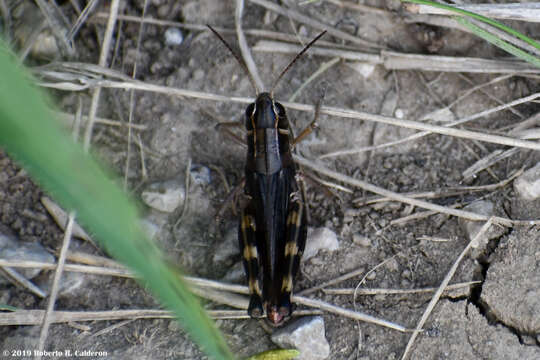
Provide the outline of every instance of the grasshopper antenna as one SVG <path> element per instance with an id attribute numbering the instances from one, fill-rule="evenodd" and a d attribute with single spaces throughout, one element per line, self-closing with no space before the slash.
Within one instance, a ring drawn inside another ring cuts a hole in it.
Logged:
<path id="1" fill-rule="evenodd" d="M 273 98 L 273 93 L 275 88 L 283 76 L 306 51 L 318 40 L 328 31 L 324 30 L 301 50 L 295 57 L 280 74 L 274 83 L 271 89 L 270 93 L 272 98 Z"/>
<path id="2" fill-rule="evenodd" d="M 244 71 L 248 77 L 255 91 L 256 95 L 258 95 L 260 91 L 259 90 L 254 79 L 248 69 L 244 61 L 234 52 L 232 48 L 218 32 L 213 28 L 209 25 L 205 25 L 209 28 L 226 47 L 234 57 L 238 63 Z"/>

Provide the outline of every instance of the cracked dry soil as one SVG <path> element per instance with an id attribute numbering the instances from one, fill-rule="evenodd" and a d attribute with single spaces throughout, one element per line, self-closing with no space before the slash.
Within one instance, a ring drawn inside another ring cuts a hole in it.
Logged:
<path id="1" fill-rule="evenodd" d="M 451 283 L 481 281 L 477 286 L 444 293 L 413 348 L 411 359 L 540 359 L 540 246 L 538 227 L 517 227 L 492 240 L 484 251 L 468 255 L 461 263 Z M 364 204 L 369 195 L 359 189 L 330 198 L 321 187 L 308 184 L 308 199 L 312 216 L 311 227 L 329 227 L 339 235 L 340 250 L 322 253 L 303 263 L 296 287 L 297 291 L 322 283 L 354 269 L 363 268 L 366 273 L 385 260 L 395 257 L 374 271 L 362 287 L 408 289 L 438 286 L 468 241 L 457 220 L 439 214 L 391 226 L 392 221 L 422 210 L 391 202 Z M 142 141 L 153 153 L 146 160 L 149 179 L 141 185 L 141 162 L 132 161 L 128 179 L 137 196 L 146 183 L 174 178 L 182 182 L 187 161 L 222 171 L 230 184 L 237 184 L 242 175 L 244 149 L 213 130 L 216 122 L 240 120 L 244 105 L 164 96 L 148 92 L 135 93 L 135 121 L 149 128 L 140 133 Z M 391 116 L 399 109 L 407 119 L 417 119 L 457 100 L 464 91 L 493 79 L 497 75 L 390 71 L 378 66 L 367 79 L 342 61 L 309 85 L 297 101 L 312 105 L 325 88 L 324 104 Z M 395 192 L 441 191 L 463 183 L 462 171 L 500 146 L 431 134 L 418 140 L 374 152 L 327 159 L 324 165 Z M 184 31 L 185 42 L 177 47 L 164 45 L 165 26 L 146 24 L 142 36 L 137 79 L 150 83 L 213 93 L 252 96 L 250 84 L 233 58 L 209 32 Z M 156 240 L 173 261 L 192 274 L 220 280 L 240 261 L 238 254 L 213 262 L 215 251 L 229 229 L 236 226 L 235 216 L 229 212 L 218 231 L 209 231 L 226 192 L 219 175 L 213 169 L 211 183 L 191 187 L 189 208 L 177 233 L 169 231 L 176 219 L 147 211 L 145 216 L 161 226 Z M 86 322 L 87 330 L 65 324 L 52 325 L 49 333 L 48 349 L 76 348 L 108 352 L 109 359 L 200 359 L 205 358 L 173 321 L 159 319 L 128 322 L 102 335 L 90 336 L 118 322 Z M 43 193 L 5 153 L 0 153 L 0 221 L 22 241 L 39 242 L 52 251 L 60 249 L 62 234 L 39 201 Z M 306 15 L 349 31 L 348 23 L 358 25 L 358 33 L 397 51 L 427 54 L 433 27 L 406 23 L 394 1 L 365 3 L 391 10 L 386 16 L 347 11 L 327 1 L 300 7 L 289 1 L 282 2 Z M 328 314 L 323 316 L 332 359 L 399 359 L 410 335 Z M 58 299 L 55 309 L 84 311 L 159 307 L 153 297 L 131 280 L 85 274 L 83 285 Z M 337 149 L 385 143 L 414 133 L 409 129 L 322 116 L 319 131 L 299 146 L 302 154 L 310 159 Z M 415 328 L 432 294 L 360 296 L 353 305 L 352 296 L 317 293 L 317 298 Z M 234 1 L 172 1 L 162 0 L 149 2 L 147 17 L 234 28 Z M 537 80 L 515 75 L 484 89 L 487 94 L 477 91 L 459 100 L 450 110 L 456 119 L 496 106 L 492 96 L 504 103 L 540 90 Z M 234 352 L 240 357 L 275 348 L 264 329 L 254 320 L 226 320 L 217 322 Z M 445 206 L 464 205 L 486 197 L 511 218 L 540 218 L 539 204 L 521 206 L 510 185 L 490 192 L 475 192 L 432 200 Z M 496 58 L 507 56 L 488 44 L 456 29 L 437 29 L 439 55 Z M 126 132 L 98 124 L 93 148 L 105 162 L 122 174 L 126 156 Z M 248 1 L 243 26 L 293 34 L 291 27 L 314 38 L 317 31 L 281 16 L 275 16 Z M 487 185 L 504 179 L 523 166 L 529 167 L 540 160 L 539 154 L 522 151 L 478 174 L 469 185 Z M 276 99 L 284 102 L 327 59 L 307 55 L 290 70 L 276 90 Z M 140 24 L 128 21 L 121 22 L 114 69 L 130 75 Z M 505 111 L 477 120 L 470 127 L 490 132 L 524 120 L 539 110 L 537 104 L 525 104 L 516 108 L 518 114 Z M 0 328 L 0 348 L 33 348 L 39 332 L 38 326 L 4 326 Z M 115 119 L 128 117 L 129 93 L 105 88 L 98 116 Z M 97 64 L 97 32 L 103 34 L 103 20 L 82 28 L 78 38 L 78 61 Z M 0 303 L 28 309 L 44 309 L 47 302 L 11 285 L 0 285 Z M 270 84 L 293 55 L 253 53 L 264 82 Z M 74 113 L 81 95 L 86 112 L 90 103 L 90 93 L 55 92 L 55 97 L 62 110 Z M 311 122 L 311 114 L 287 111 L 297 130 Z M 125 2 L 122 13 L 141 17 L 143 0 Z M 72 250 L 103 254 L 84 241 L 73 240 Z M 335 285 L 344 288 L 356 287 L 361 277 Z M 533 26 L 516 22 L 511 24 L 529 35 Z M 45 272 L 35 281 L 41 284 L 51 281 L 52 273 Z M 360 243 L 353 241 L 355 234 L 368 239 Z M 65 2 L 66 16 L 76 18 Z M 426 240 L 425 236 L 449 240 L 442 242 Z M 327 35 L 325 40 L 339 44 L 340 40 Z M 108 11 L 105 1 L 97 11 Z M 236 49 L 235 37 L 226 36 Z M 251 47 L 257 40 L 247 38 Z M 209 303 L 208 308 L 224 308 Z"/>

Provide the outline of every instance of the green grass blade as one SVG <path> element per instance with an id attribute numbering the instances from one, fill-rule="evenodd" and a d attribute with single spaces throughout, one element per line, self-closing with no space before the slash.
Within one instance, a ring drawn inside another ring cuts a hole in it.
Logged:
<path id="1" fill-rule="evenodd" d="M 540 50 L 540 44 L 535 41 L 531 38 L 499 22 L 484 16 L 461 9 L 451 6 L 430 1 L 424 0 L 401 0 L 402 2 L 406 2 L 427 5 L 443 9 L 454 12 L 458 14 L 471 17 L 491 25 L 504 31 L 518 38 Z"/>
<path id="2" fill-rule="evenodd" d="M 226 344 L 214 325 L 180 278 L 179 273 L 162 260 L 162 254 L 141 230 L 137 212 L 126 196 L 91 156 L 87 154 L 63 132 L 49 113 L 41 92 L 28 81 L 28 75 L 8 57 L 4 43 L 0 41 L 0 68 L 2 72 L 0 83 L 0 145 L 26 168 L 36 181 L 68 210 L 75 210 L 78 221 L 86 227 L 109 253 L 135 271 L 147 287 L 154 292 L 164 304 L 176 314 L 184 327 L 205 352 L 216 359 L 233 359 Z"/>
<path id="3" fill-rule="evenodd" d="M 540 59 L 520 49 L 498 37 L 481 28 L 464 18 L 460 17 L 455 17 L 455 20 L 461 24 L 466 27 L 477 36 L 482 38 L 487 41 L 511 54 L 528 62 L 540 68 Z"/>

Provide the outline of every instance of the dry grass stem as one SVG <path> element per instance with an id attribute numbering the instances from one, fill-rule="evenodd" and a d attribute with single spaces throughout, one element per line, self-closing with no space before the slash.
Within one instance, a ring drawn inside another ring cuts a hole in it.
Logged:
<path id="1" fill-rule="evenodd" d="M 45 298 L 47 296 L 46 292 L 33 283 L 18 272 L 10 267 L 0 266 L 0 275 L 2 275 L 8 280 L 14 284 L 20 287 L 29 291 L 37 296 L 41 298 Z"/>
<path id="2" fill-rule="evenodd" d="M 235 19 L 236 32 L 238 40 L 238 44 L 241 52 L 242 57 L 247 68 L 256 86 L 255 90 L 257 93 L 262 92 L 265 87 L 260 76 L 257 68 L 254 61 L 249 47 L 242 28 L 242 21 L 244 6 L 244 0 L 236 0 Z"/>
<path id="3" fill-rule="evenodd" d="M 65 264 L 63 270 L 68 271 L 84 273 L 96 275 L 101 275 L 122 277 L 131 278 L 135 277 L 131 271 L 123 268 L 118 269 L 103 267 L 83 265 L 73 264 Z M 7 266 L 25 268 L 39 268 L 45 270 L 55 270 L 58 265 L 43 262 L 33 261 L 12 261 L 0 259 L 0 266 Z"/>
<path id="4" fill-rule="evenodd" d="M 68 214 L 57 204 L 50 199 L 46 197 L 41 197 L 41 202 L 48 212 L 53 218 L 58 225 L 62 230 L 66 230 L 65 226 L 68 222 Z M 84 240 L 89 242 L 95 246 L 95 244 L 88 234 L 87 234 L 76 222 L 73 227 L 73 236 Z"/>
<path id="5" fill-rule="evenodd" d="M 423 241 L 442 242 L 446 242 L 455 241 L 455 239 L 443 238 L 439 237 L 427 236 L 421 236 L 417 238 L 419 239 L 417 240 Z"/>
<path id="6" fill-rule="evenodd" d="M 319 285 L 300 291 L 297 295 L 307 295 L 325 288 L 339 283 L 352 278 L 356 277 L 365 273 L 364 267 L 359 268 L 338 277 L 325 282 Z"/>
<path id="7" fill-rule="evenodd" d="M 107 327 L 91 335 L 90 338 L 93 338 L 104 335 L 113 331 L 130 323 L 136 320 L 134 319 L 127 319 Z"/>
<path id="8" fill-rule="evenodd" d="M 63 242 L 53 280 L 53 282 L 48 302 L 46 311 L 43 317 L 38 346 L 38 350 L 41 352 L 44 350 L 49 328 L 51 323 L 50 319 L 51 319 L 59 289 L 62 273 L 73 231 L 73 227 L 75 222 L 75 214 L 71 212 L 68 219 L 64 235 Z M 42 355 L 38 355 L 38 360 Z"/>
<path id="9" fill-rule="evenodd" d="M 128 182 L 130 163 L 131 156 L 132 132 L 132 127 L 130 126 L 133 122 L 135 102 L 135 91 L 131 89 L 130 93 L 128 123 L 127 145 L 126 148 L 126 157 L 124 171 L 124 191 L 127 191 L 128 187 Z M 140 50 L 144 27 L 144 23 L 140 23 L 137 38 L 136 50 L 135 55 L 135 59 L 132 72 L 132 79 L 136 80 L 138 65 L 138 60 L 140 56 Z M 148 0 L 145 0 L 144 3 L 142 15 L 143 19 L 145 17 L 148 5 Z"/>
<path id="10" fill-rule="evenodd" d="M 340 60 L 339 56 L 335 58 L 322 64 L 313 74 L 309 76 L 309 78 L 304 81 L 298 89 L 296 89 L 292 96 L 288 99 L 290 102 L 294 102 L 296 99 L 300 94 L 310 83 L 316 79 L 330 68 L 336 64 L 340 61 Z"/>
<path id="11" fill-rule="evenodd" d="M 325 0 L 325 1 L 333 4 L 341 8 L 350 9 L 355 10 L 359 12 L 379 15 L 390 16 L 394 16 L 394 14 L 388 10 L 371 6 L 364 5 L 349 1 L 343 0 Z"/>
<path id="12" fill-rule="evenodd" d="M 150 17 L 143 18 L 138 16 L 126 15 L 118 15 L 118 20 L 156 25 L 156 26 L 171 27 L 176 27 L 190 30 L 201 31 L 209 30 L 206 25 L 186 23 L 173 21 L 149 18 Z M 307 43 L 312 39 L 307 36 L 302 36 L 298 34 L 293 35 L 285 33 L 259 29 L 243 29 L 243 33 L 248 36 L 284 41 L 294 43 L 299 41 Z M 355 48 L 350 46 L 342 45 L 320 39 L 316 43 L 322 46 L 338 49 L 345 49 L 354 50 Z M 103 20 L 109 18 L 107 13 L 98 12 L 94 17 L 89 20 L 92 22 L 103 22 Z M 236 30 L 229 29 L 217 26 L 212 27 L 221 34 L 231 35 L 236 34 Z"/>
<path id="13" fill-rule="evenodd" d="M 320 112 L 323 114 L 347 118 L 361 120 L 359 119 L 412 129 L 428 131 L 440 134 L 462 138 L 476 140 L 503 145 L 527 148 L 535 150 L 540 150 L 540 144 L 536 142 L 523 140 L 507 137 L 482 133 L 478 132 L 452 128 L 443 126 L 432 125 L 410 120 L 400 119 L 378 115 L 355 111 L 353 110 L 330 107 L 321 107 Z M 287 107 L 293 109 L 307 111 L 312 110 L 314 106 L 303 104 L 282 102 L 282 104 Z M 531 98 L 536 98 L 540 97 L 540 92 L 530 97 Z"/>
<path id="14" fill-rule="evenodd" d="M 324 293 L 332 295 L 352 295 L 354 294 L 358 296 L 379 295 L 395 295 L 425 293 L 435 292 L 439 288 L 433 287 L 426 287 L 428 288 L 410 289 L 394 289 L 372 288 L 353 288 L 331 289 L 321 289 Z M 447 291 L 469 287 L 481 283 L 480 281 L 470 281 L 472 282 L 467 282 L 450 285 L 445 288 L 445 291 Z"/>
<path id="15" fill-rule="evenodd" d="M 136 133 L 137 140 L 137 144 L 140 150 L 140 154 L 141 172 L 141 177 L 143 182 L 147 180 L 148 178 L 148 174 L 146 165 L 145 154 L 145 147 L 143 146 L 143 142 L 141 137 L 139 133 L 137 135 Z"/>
<path id="16" fill-rule="evenodd" d="M 198 296 L 216 303 L 229 306 L 234 308 L 241 309 L 247 309 L 249 304 L 249 299 L 245 296 L 235 294 L 228 292 L 212 290 L 213 289 L 195 287 L 191 287 L 191 291 Z"/>
<path id="17" fill-rule="evenodd" d="M 383 60 L 380 55 L 351 50 L 346 50 L 331 48 L 324 48 L 320 46 L 312 46 L 310 49 L 310 54 L 324 57 L 335 58 L 337 57 L 346 60 L 366 62 L 374 64 L 382 64 Z M 303 49 L 302 45 L 292 44 L 287 42 L 266 40 L 259 40 L 252 49 L 256 52 L 269 53 L 296 54 Z"/>
<path id="18" fill-rule="evenodd" d="M 87 4 L 83 10 L 79 15 L 79 16 L 67 35 L 68 40 L 72 42 L 74 39 L 79 30 L 82 26 L 88 19 L 90 15 L 95 9 L 99 2 L 99 0 L 92 0 L 87 3 Z"/>
<path id="19" fill-rule="evenodd" d="M 396 226 L 402 226 L 410 222 L 415 221 L 416 221 L 427 218 L 434 215 L 438 214 L 439 212 L 433 210 L 430 210 L 426 211 L 422 211 L 408 215 L 395 219 L 392 220 L 387 227 Z M 457 205 L 453 205 L 449 207 L 453 209 L 460 207 Z"/>
<path id="20" fill-rule="evenodd" d="M 36 3 L 42 12 L 51 31 L 57 41 L 58 48 L 64 56 L 69 58 L 75 56 L 75 50 L 72 46 L 72 44 L 67 36 L 68 32 L 68 26 L 67 28 L 68 21 L 59 8 L 54 2 L 47 2 L 44 0 L 35 0 Z"/>
<path id="21" fill-rule="evenodd" d="M 365 285 L 365 281 L 369 274 L 373 273 L 377 269 L 383 266 L 390 261 L 394 259 L 399 255 L 402 253 L 400 252 L 399 252 L 379 263 L 375 266 L 365 273 L 361 280 L 359 281 L 355 287 L 353 294 L 353 305 L 356 311 L 356 304 L 357 292 L 364 283 Z"/>
<path id="22" fill-rule="evenodd" d="M 483 89 L 486 87 L 511 78 L 515 76 L 514 74 L 507 74 L 496 77 L 487 82 L 476 85 L 474 81 L 464 74 L 459 74 L 458 76 L 472 86 L 470 89 L 459 95 L 457 99 L 451 102 L 446 108 L 450 109 L 452 107 L 463 100 L 467 98 L 476 91 L 480 92 L 500 105 L 505 103 L 490 92 Z M 516 109 L 512 105 L 506 109 L 522 119 L 524 115 Z"/>
<path id="23" fill-rule="evenodd" d="M 373 323 L 400 331 L 407 331 L 404 327 L 385 320 L 379 319 L 369 315 L 339 307 L 319 300 L 311 299 L 295 295 L 292 299 L 298 303 L 357 320 Z M 247 286 L 226 284 L 211 280 L 191 277 L 183 277 L 188 283 L 194 287 L 200 287 L 210 288 L 244 294 L 249 294 Z M 102 275 L 116 276 L 134 278 L 133 274 L 127 270 L 80 265 L 66 264 L 63 269 L 65 271 L 74 271 Z M 231 306 L 246 308 L 248 303 L 246 299 L 230 294 L 219 294 L 216 292 L 209 293 L 205 291 L 195 290 L 201 296 L 206 297 L 212 300 L 223 301 Z M 47 269 L 52 269 L 56 268 L 56 264 L 50 264 L 41 262 L 29 261 L 8 261 L 0 259 L 0 266 L 27 267 Z M 51 316 L 51 322 L 83 321 L 90 320 L 101 320 L 96 318 L 74 318 L 57 321 L 59 316 L 64 315 L 69 312 L 55 312 Z M 0 313 L 0 325 L 9 325 L 8 321 L 13 321 L 18 318 L 19 324 L 30 324 L 28 323 L 21 323 L 20 317 L 17 317 L 11 313 L 4 314 Z M 130 316 L 135 318 L 150 317 L 163 317 L 161 316 Z M 120 319 L 117 317 L 113 318 L 107 318 L 107 320 Z M 38 313 L 33 313 L 33 320 Z"/>
<path id="24" fill-rule="evenodd" d="M 373 49 L 379 49 L 384 48 L 378 44 L 360 38 L 339 30 L 332 26 L 321 22 L 291 9 L 286 9 L 276 3 L 265 0 L 250 0 L 250 2 L 254 3 L 283 16 L 307 25 L 320 31 L 326 30 L 329 34 L 345 41 L 349 41 L 355 44 L 367 47 Z"/>
<path id="25" fill-rule="evenodd" d="M 88 265 L 113 268 L 124 269 L 125 267 L 121 264 L 109 258 L 102 256 L 94 255 L 83 252 L 70 250 L 67 254 L 67 260 L 78 263 Z"/>
<path id="26" fill-rule="evenodd" d="M 331 178 L 356 187 L 390 198 L 394 200 L 422 208 L 442 213 L 475 221 L 486 221 L 489 217 L 472 212 L 454 209 L 411 198 L 376 186 L 361 180 L 355 179 L 346 175 L 336 172 L 295 154 L 294 158 L 300 165 L 304 166 Z M 496 217 L 492 220 L 504 226 L 510 226 L 514 223 L 511 220 L 499 217 Z"/>
<path id="27" fill-rule="evenodd" d="M 110 6 L 110 14 L 104 37 L 99 60 L 99 67 L 106 67 L 108 55 L 110 51 L 110 47 L 112 42 L 112 38 L 117 18 L 120 2 L 119 0 L 112 0 Z M 93 128 L 98 107 L 101 90 L 98 86 L 97 88 L 93 89 L 90 110 L 88 116 L 89 121 L 85 130 L 83 144 L 85 151 L 89 151 Z"/>
<path id="28" fill-rule="evenodd" d="M 507 109 L 517 105 L 530 102 L 540 97 L 540 93 L 536 93 L 522 98 L 517 99 L 505 104 L 473 114 L 444 125 L 447 127 L 451 127 L 463 124 L 482 117 Z M 415 140 L 432 133 L 431 131 L 422 131 L 402 139 L 391 142 L 373 146 L 353 149 L 344 149 L 319 156 L 320 159 L 344 155 L 350 155 L 366 151 L 370 151 L 392 146 L 409 141 Z M 480 140 L 479 138 L 474 140 Z"/>
<path id="29" fill-rule="evenodd" d="M 540 74 L 540 69 L 537 68 L 523 61 L 511 60 L 496 60 L 476 58 L 412 54 L 406 54 L 387 51 L 383 51 L 381 54 L 385 68 L 389 70 L 398 70 L 415 69 L 423 71 L 450 72 L 479 73 L 517 73 Z"/>
<path id="30" fill-rule="evenodd" d="M 540 150 L 540 143 L 496 135 L 487 134 L 471 131 L 451 128 L 443 126 L 432 125 L 410 120 L 400 119 L 340 108 L 322 106 L 319 113 L 329 115 L 352 119 L 371 121 L 396 126 L 436 133 L 463 138 L 471 139 L 504 145 Z M 106 80 L 88 81 L 87 87 L 96 86 L 100 87 L 130 89 L 134 89 L 166 94 L 173 96 L 184 96 L 208 100 L 237 102 L 246 104 L 251 103 L 254 99 L 242 97 L 233 97 L 189 90 L 143 83 L 138 81 L 125 81 L 121 82 Z M 282 102 L 282 105 L 288 108 L 301 111 L 314 111 L 314 106 L 312 105 L 298 103 Z M 47 84 L 43 82 L 43 85 L 61 89 L 64 85 Z M 527 97 L 529 99 L 535 99 L 540 97 L 540 92 Z M 423 133 L 414 135 L 421 136 L 427 135 Z"/>
<path id="31" fill-rule="evenodd" d="M 405 332 L 409 330 L 401 325 L 385 320 L 374 317 L 370 315 L 355 311 L 336 306 L 325 302 L 320 300 L 313 299 L 307 298 L 300 296 L 293 296 L 292 299 L 295 303 L 320 309 L 325 311 L 331 313 L 343 316 L 351 319 L 375 324 L 395 330 Z"/>
<path id="32" fill-rule="evenodd" d="M 487 169 L 492 166 L 496 163 L 512 156 L 519 153 L 520 149 L 516 148 L 512 148 L 505 151 L 499 149 L 492 152 L 486 156 L 480 159 L 465 170 L 464 170 L 462 174 L 464 181 L 466 181 L 474 177 L 480 172 Z"/>
<path id="33" fill-rule="evenodd" d="M 388 70 L 413 70 L 447 72 L 482 73 L 521 73 L 536 74 L 540 73 L 539 69 L 523 61 L 511 60 L 497 60 L 477 58 L 398 53 L 398 52 L 382 51 L 380 54 L 368 53 L 352 50 L 332 49 L 319 46 L 314 46 L 310 51 L 311 54 L 320 56 L 333 58 L 337 56 L 345 60 L 368 62 L 374 64 L 381 64 Z M 282 54 L 296 53 L 301 50 L 301 46 L 294 44 L 280 41 L 260 40 L 253 48 L 254 51 L 269 53 L 284 53 Z"/>
<path id="34" fill-rule="evenodd" d="M 489 18 L 515 20 L 531 22 L 540 22 L 540 4 L 535 2 L 531 3 L 494 4 L 464 4 L 456 5 L 457 8 L 482 15 Z M 421 4 L 407 4 L 406 7 L 409 11 L 420 14 L 430 14 L 441 15 L 456 16 L 456 13 L 451 11 Z"/>
<path id="35" fill-rule="evenodd" d="M 453 187 L 436 191 L 418 192 L 411 192 L 403 193 L 403 195 L 413 198 L 432 198 L 430 199 L 449 197 L 457 196 L 473 192 L 484 191 L 492 191 L 507 185 L 517 177 L 523 173 L 524 169 L 519 169 L 507 178 L 497 183 L 485 185 L 475 186 Z M 369 198 L 359 198 L 351 201 L 358 207 L 383 202 L 393 201 L 387 197 L 374 196 Z"/>
<path id="36" fill-rule="evenodd" d="M 491 25 L 469 17 L 468 21 L 480 28 L 487 31 L 497 37 L 507 42 L 532 54 L 540 55 L 540 49 L 539 49 L 516 37 Z M 538 10 L 538 15 L 540 15 L 540 6 Z M 540 18 L 538 20 L 540 23 Z"/>
<path id="37" fill-rule="evenodd" d="M 482 227 L 475 237 L 472 239 L 461 253 L 452 266 L 429 303 L 423 315 L 417 325 L 407 344 L 406 348 L 401 359 L 405 360 L 407 357 L 417 336 L 421 332 L 424 325 L 439 299 L 452 278 L 457 269 L 458 266 L 471 247 L 484 235 L 494 221 L 493 217 L 489 219 Z"/>
<path id="38" fill-rule="evenodd" d="M 169 311 L 161 310 L 147 310 L 142 309 L 138 310 L 123 310 L 101 311 L 56 311 L 52 313 L 49 319 L 50 323 L 63 323 L 83 321 L 103 321 L 148 318 L 173 318 L 173 316 Z M 0 326 L 25 325 L 40 325 L 43 321 L 45 314 L 45 310 L 18 310 L 13 312 L 6 312 L 0 313 Z"/>
<path id="39" fill-rule="evenodd" d="M 533 115 L 525 120 L 519 123 L 511 125 L 511 126 L 500 129 L 499 131 L 506 131 L 510 129 L 511 129 L 509 133 L 509 134 L 514 135 L 516 135 L 523 131 L 540 124 L 540 112 L 537 112 L 537 113 Z"/>
<path id="40" fill-rule="evenodd" d="M 70 323 L 86 321 L 107 321 L 122 320 L 131 321 L 139 319 L 173 319 L 174 315 L 168 311 L 164 310 L 148 309 L 133 309 L 129 310 L 91 311 L 55 311 L 51 317 L 51 323 Z M 0 326 L 40 325 L 46 310 L 18 310 L 13 312 L 4 312 L 0 313 Z M 210 317 L 214 319 L 250 319 L 245 310 L 206 310 Z M 315 310 L 297 310 L 292 316 L 320 315 L 322 312 Z M 126 325 L 121 323 L 112 326 L 115 327 Z M 83 330 L 90 331 L 86 326 Z"/>

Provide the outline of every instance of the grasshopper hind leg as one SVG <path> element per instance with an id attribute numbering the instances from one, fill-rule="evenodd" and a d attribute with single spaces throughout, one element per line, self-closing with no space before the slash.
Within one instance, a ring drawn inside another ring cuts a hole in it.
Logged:
<path id="1" fill-rule="evenodd" d="M 296 195 L 291 196 L 290 203 L 290 209 L 287 221 L 287 225 L 285 249 L 283 268 L 286 270 L 283 274 L 280 295 L 279 306 L 277 310 L 279 317 L 289 318 L 294 310 L 294 304 L 291 303 L 291 297 L 294 283 L 294 279 L 299 269 L 301 258 L 305 247 L 307 232 L 306 209 L 298 191 Z"/>
<path id="2" fill-rule="evenodd" d="M 239 226 L 239 243 L 243 259 L 244 268 L 248 278 L 248 283 L 250 295 L 250 300 L 248 310 L 248 314 L 254 318 L 259 318 L 264 316 L 261 286 L 260 287 L 259 265 L 259 261 L 256 243 L 256 229 L 254 213 L 252 207 L 248 204 L 242 213 L 241 220 Z"/>

